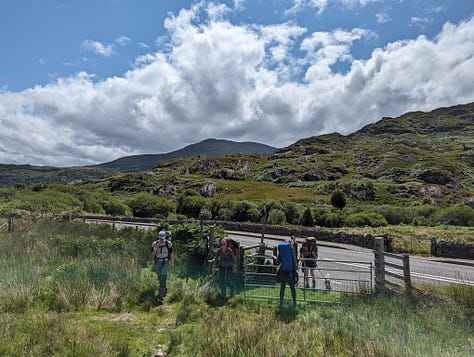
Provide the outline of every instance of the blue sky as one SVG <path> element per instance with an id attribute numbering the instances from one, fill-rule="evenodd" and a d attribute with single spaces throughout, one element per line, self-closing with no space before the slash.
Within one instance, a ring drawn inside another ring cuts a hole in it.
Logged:
<path id="1" fill-rule="evenodd" d="M 168 152 L 210 137 L 241 141 L 256 141 L 279 147 L 289 145 L 302 138 L 332 132 L 348 134 L 385 116 L 396 116 L 412 110 L 430 110 L 440 107 L 474 101 L 474 0 L 236 0 L 232 1 L 136 0 L 1 0 L 0 5 L 0 163 L 8 163 L 65 166 L 99 163 L 134 154 Z"/>

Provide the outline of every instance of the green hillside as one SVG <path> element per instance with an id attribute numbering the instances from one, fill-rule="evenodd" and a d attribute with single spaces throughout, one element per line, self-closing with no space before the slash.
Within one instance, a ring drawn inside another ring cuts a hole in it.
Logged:
<path id="1" fill-rule="evenodd" d="M 441 108 L 429 113 L 416 112 L 408 113 L 396 118 L 385 118 L 354 133 L 346 136 L 335 133 L 302 139 L 291 145 L 266 154 L 230 154 L 219 156 L 200 155 L 176 158 L 162 162 L 153 170 L 126 173 L 120 172 L 105 173 L 93 168 L 82 168 L 98 175 L 95 179 L 74 181 L 74 172 L 63 169 L 45 169 L 42 174 L 56 177 L 62 183 L 47 185 L 30 180 L 30 171 L 16 171 L 24 180 L 0 189 L 0 216 L 34 216 L 80 214 L 84 213 L 104 215 L 167 219 L 203 219 L 259 223 L 266 222 L 273 225 L 293 225 L 355 230 L 391 236 L 393 248 L 400 252 L 429 254 L 429 239 L 433 237 L 464 242 L 473 242 L 474 212 L 474 103 L 447 108 Z"/>
<path id="2" fill-rule="evenodd" d="M 341 188 L 352 200 L 385 203 L 390 204 L 423 199 L 442 205 L 457 203 L 467 203 L 474 196 L 474 103 L 447 108 L 441 108 L 429 113 L 418 112 L 408 113 L 396 118 L 384 118 L 377 123 L 371 124 L 352 134 L 345 136 L 335 133 L 302 139 L 293 144 L 270 155 L 227 155 L 223 157 L 197 157 L 173 160 L 163 163 L 155 171 L 203 175 L 211 179 L 220 178 L 239 180 L 264 181 L 283 184 L 287 187 L 312 187 L 316 194 L 327 195 L 336 188 Z"/>

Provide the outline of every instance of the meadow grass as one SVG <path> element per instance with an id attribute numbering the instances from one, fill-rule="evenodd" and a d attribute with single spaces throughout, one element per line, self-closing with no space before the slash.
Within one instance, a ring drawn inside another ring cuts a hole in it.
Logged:
<path id="1" fill-rule="evenodd" d="M 156 278 L 146 265 L 151 233 L 129 229 L 113 230 L 106 226 L 88 226 L 79 222 L 36 221 L 25 226 L 18 225 L 15 234 L 2 236 L 0 242 L 0 356 L 152 356 L 157 349 L 166 350 L 168 356 L 443 356 L 471 356 L 474 352 L 474 286 L 421 287 L 412 295 L 351 296 L 339 295 L 338 304 L 319 304 L 299 303 L 296 310 L 286 307 L 278 308 L 278 300 L 244 300 L 242 291 L 233 299 L 222 299 L 218 297 L 212 278 L 185 279 L 172 272 L 169 277 L 169 293 L 163 305 L 155 304 Z M 332 295 L 318 293 L 319 298 Z"/>

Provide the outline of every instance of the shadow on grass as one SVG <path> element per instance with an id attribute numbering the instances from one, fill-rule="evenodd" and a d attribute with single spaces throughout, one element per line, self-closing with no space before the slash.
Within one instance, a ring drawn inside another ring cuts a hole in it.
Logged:
<path id="1" fill-rule="evenodd" d="M 277 308 L 276 313 L 276 317 L 283 322 L 287 323 L 291 322 L 295 320 L 297 315 L 297 308 L 296 308 L 292 306 L 281 306 Z"/>

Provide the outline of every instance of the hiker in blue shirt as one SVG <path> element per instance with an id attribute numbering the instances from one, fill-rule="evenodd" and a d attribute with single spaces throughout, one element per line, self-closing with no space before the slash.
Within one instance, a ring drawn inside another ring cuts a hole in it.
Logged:
<path id="1" fill-rule="evenodd" d="M 159 300 L 163 300 L 167 292 L 167 275 L 169 268 L 174 266 L 174 258 L 172 250 L 172 243 L 166 237 L 166 232 L 161 230 L 158 234 L 158 239 L 153 242 L 151 247 L 151 251 L 150 255 L 154 262 L 153 271 L 158 275 L 159 283 Z"/>
<path id="2" fill-rule="evenodd" d="M 278 253 L 276 257 L 274 257 L 279 264 L 281 286 L 280 289 L 280 307 L 282 307 L 284 298 L 285 289 L 287 284 L 289 284 L 291 292 L 293 304 L 293 307 L 296 308 L 296 292 L 295 285 L 298 279 L 297 270 L 297 261 L 296 256 L 297 254 L 295 244 L 296 243 L 294 239 L 289 239 L 289 242 L 283 242 L 278 244 Z"/>

